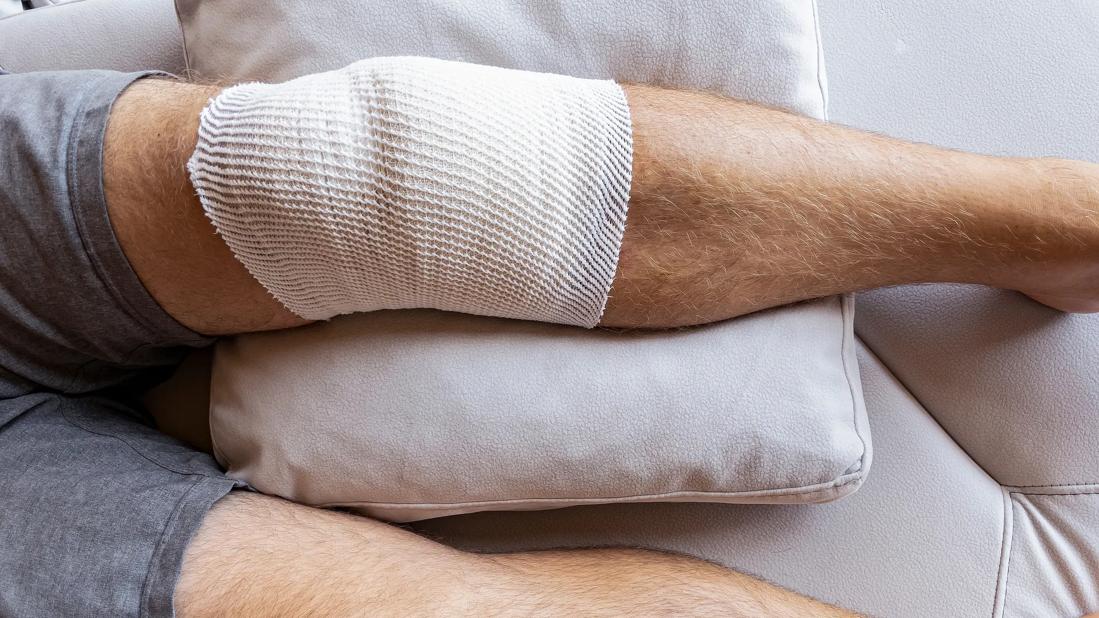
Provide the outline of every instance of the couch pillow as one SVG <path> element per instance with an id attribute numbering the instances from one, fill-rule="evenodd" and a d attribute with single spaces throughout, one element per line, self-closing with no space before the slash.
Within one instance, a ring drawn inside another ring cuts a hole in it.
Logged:
<path id="1" fill-rule="evenodd" d="M 517 0 L 329 0 L 321 3 L 295 0 L 175 0 L 182 25 L 187 66 L 193 74 L 205 80 L 237 81 L 283 81 L 308 73 L 338 68 L 370 56 L 419 55 L 520 69 L 702 89 L 774 105 L 815 117 L 825 116 L 826 95 L 814 0 L 636 0 L 609 2 L 582 0 L 548 0 L 530 3 Z"/>
<path id="2" fill-rule="evenodd" d="M 859 487 L 869 467 L 871 450 L 854 355 L 851 298 L 837 296 L 760 313 L 720 324 L 663 332 L 595 331 L 427 311 L 385 312 L 345 317 L 297 330 L 244 336 L 220 343 L 211 384 L 211 426 L 216 454 L 232 475 L 264 491 L 314 505 L 351 507 L 382 518 L 405 521 L 480 510 L 552 508 L 579 504 L 646 501 L 817 502 L 844 496 Z M 177 0 L 191 71 L 204 79 L 278 81 L 374 55 L 412 54 L 585 76 L 703 88 L 822 117 L 826 106 L 812 1 L 773 2 L 714 0 L 683 4 L 654 0 L 626 3 L 408 0 L 303 3 L 292 0 Z"/>
<path id="3" fill-rule="evenodd" d="M 850 493 L 862 482 L 869 462 L 869 444 L 854 355 L 850 300 L 834 297 L 706 326 L 668 332 L 595 330 L 428 311 L 376 312 L 288 331 L 240 336 L 218 345 L 213 369 L 211 425 L 215 454 L 234 476 L 260 489 L 314 505 L 353 507 L 382 518 L 403 521 L 488 509 L 534 509 L 607 502 L 694 501 L 745 503 L 826 501 Z"/>

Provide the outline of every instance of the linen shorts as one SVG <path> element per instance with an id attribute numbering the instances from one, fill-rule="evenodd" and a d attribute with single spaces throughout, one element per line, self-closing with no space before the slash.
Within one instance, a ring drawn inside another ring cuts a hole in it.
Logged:
<path id="1" fill-rule="evenodd" d="M 131 82 L 150 74 L 88 70 L 0 75 L 0 616 L 168 616 L 184 550 L 211 505 L 239 484 L 225 477 L 212 458 L 158 432 L 137 399 L 144 389 L 166 376 L 190 349 L 213 341 L 187 329 L 162 310 L 136 277 L 114 235 L 105 202 L 102 179 L 103 142 L 110 106 Z"/>

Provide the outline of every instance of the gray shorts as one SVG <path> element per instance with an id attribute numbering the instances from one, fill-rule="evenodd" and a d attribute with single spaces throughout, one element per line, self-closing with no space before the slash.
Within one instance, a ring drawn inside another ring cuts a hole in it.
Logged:
<path id="1" fill-rule="evenodd" d="M 211 505 L 235 487 L 211 458 L 157 432 L 149 415 L 134 401 L 143 389 L 165 376 L 189 348 L 212 342 L 180 325 L 157 305 L 130 267 L 115 238 L 104 202 L 101 174 L 103 137 L 110 105 L 127 85 L 143 75 L 98 70 L 0 75 L 0 617 L 172 615 L 172 596 L 184 549 Z"/>

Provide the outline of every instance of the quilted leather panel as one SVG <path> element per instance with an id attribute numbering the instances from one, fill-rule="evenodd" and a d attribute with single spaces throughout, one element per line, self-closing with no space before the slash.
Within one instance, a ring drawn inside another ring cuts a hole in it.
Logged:
<path id="1" fill-rule="evenodd" d="M 1045 495 L 1012 493 L 1013 522 L 1010 547 L 1003 585 L 1003 616 L 1009 618 L 1039 616 L 1080 616 L 1099 607 L 1099 548 L 1094 541 L 1095 530 L 1099 530 L 1099 486 L 1052 488 Z"/>
<path id="2" fill-rule="evenodd" d="M 927 285 L 878 290 L 858 296 L 857 332 L 970 455 L 1000 483 L 1014 487 L 1099 482 L 1099 417 L 1096 413 L 1099 386 L 1099 315 L 1068 315 L 1047 308 L 1016 293 L 977 286 Z"/>

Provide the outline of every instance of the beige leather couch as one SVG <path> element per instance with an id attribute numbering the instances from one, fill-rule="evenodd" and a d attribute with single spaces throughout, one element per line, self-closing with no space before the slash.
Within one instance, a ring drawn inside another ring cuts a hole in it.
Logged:
<path id="1" fill-rule="evenodd" d="M 865 395 L 875 442 L 875 466 L 863 488 L 853 496 L 824 506 L 759 506 L 664 504 L 577 507 L 555 511 L 477 514 L 420 522 L 418 529 L 455 546 L 485 550 L 626 544 L 670 549 L 705 557 L 837 604 L 879 616 L 1071 616 L 1099 610 L 1099 322 L 1099 317 L 1061 315 L 1010 293 L 966 286 L 921 286 L 878 291 L 860 296 L 856 325 Z M 887 3 L 868 0 L 819 0 L 824 44 L 829 63 L 833 120 L 916 139 L 996 153 L 1063 155 L 1099 161 L 1099 4 L 1091 0 Z M 36 0 L 34 9 L 0 19 L 0 66 L 12 71 L 90 67 L 182 71 L 182 43 L 171 0 Z M 154 405 L 175 411 L 163 419 L 166 429 L 202 445 L 205 378 L 199 357 L 172 383 L 151 395 Z"/>

